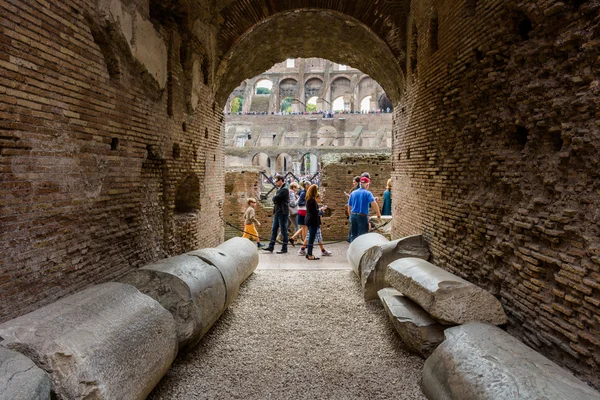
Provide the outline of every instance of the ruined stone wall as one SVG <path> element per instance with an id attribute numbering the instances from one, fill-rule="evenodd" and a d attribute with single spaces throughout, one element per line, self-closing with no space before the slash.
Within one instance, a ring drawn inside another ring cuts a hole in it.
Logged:
<path id="1" fill-rule="evenodd" d="M 181 64 L 185 61 L 180 51 L 182 40 L 178 32 L 150 20 L 148 4 L 129 2 L 123 7 L 119 1 L 106 2 L 65 0 L 58 2 L 0 2 L 0 181 L 0 299 L 0 322 L 30 311 L 58 298 L 94 283 L 110 280 L 150 261 L 198 248 L 214 246 L 222 240 L 222 229 L 213 220 L 220 213 L 223 197 L 223 156 L 220 131 L 221 107 L 216 107 L 207 85 L 210 68 L 204 68 L 206 77 L 192 73 Z M 175 212 L 177 190 L 186 177 L 196 184 L 193 209 Z"/>
<path id="2" fill-rule="evenodd" d="M 329 210 L 322 218 L 322 225 L 323 237 L 325 241 L 338 240 L 345 240 L 348 236 L 348 219 L 345 215 L 344 208 L 348 201 L 344 191 L 349 193 L 352 188 L 352 182 L 355 176 L 360 175 L 364 172 L 369 172 L 371 179 L 370 191 L 378 198 L 380 207 L 383 201 L 383 194 L 385 190 L 387 181 L 391 176 L 391 162 L 389 154 L 368 154 L 363 155 L 355 154 L 331 154 L 323 157 L 323 175 L 321 187 L 322 203 L 328 206 Z"/>
<path id="3" fill-rule="evenodd" d="M 389 154 L 331 154 L 323 157 L 323 173 L 320 190 L 322 198 L 322 203 L 327 205 L 329 209 L 322 218 L 322 229 L 324 241 L 346 240 L 348 233 L 348 221 L 344 213 L 344 207 L 348 200 L 343 191 L 349 192 L 352 188 L 352 179 L 363 172 L 370 172 L 372 179 L 371 192 L 378 197 L 381 206 L 387 180 L 391 175 L 391 163 Z M 254 197 L 259 201 L 255 208 L 257 217 L 262 225 L 257 228 L 260 237 L 268 241 L 271 229 L 273 208 L 268 201 L 260 201 L 258 182 L 262 178 L 257 168 L 245 167 L 227 169 L 225 176 L 225 187 L 224 218 L 235 227 L 225 225 L 225 239 L 242 235 L 239 229 L 243 228 L 243 215 L 247 207 L 247 197 Z"/>
<path id="4" fill-rule="evenodd" d="M 407 89 L 401 102 L 395 106 L 394 153 L 394 196 L 395 236 L 423 233 L 431 247 L 434 263 L 452 271 L 499 296 L 510 318 L 509 331 L 558 363 L 567 367 L 600 388 L 600 215 L 597 208 L 600 198 L 599 154 L 600 66 L 600 3 L 593 1 L 576 2 L 487 0 L 478 2 L 412 1 L 408 29 Z"/>

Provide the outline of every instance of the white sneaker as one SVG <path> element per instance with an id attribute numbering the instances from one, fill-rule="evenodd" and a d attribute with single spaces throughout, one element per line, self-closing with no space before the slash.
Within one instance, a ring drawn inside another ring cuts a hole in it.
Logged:
<path id="1" fill-rule="evenodd" d="M 301 249 L 298 250 L 297 254 L 301 256 L 305 256 L 306 254 L 306 250 L 301 248 Z"/>
<path id="2" fill-rule="evenodd" d="M 333 253 L 326 250 L 323 250 L 321 253 L 322 256 L 331 256 L 332 254 Z"/>

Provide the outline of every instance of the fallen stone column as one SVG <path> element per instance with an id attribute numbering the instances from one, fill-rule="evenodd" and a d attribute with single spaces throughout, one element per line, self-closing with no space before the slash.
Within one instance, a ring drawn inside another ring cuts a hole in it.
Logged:
<path id="1" fill-rule="evenodd" d="M 186 253 L 187 255 L 198 257 L 205 262 L 216 267 L 221 273 L 225 282 L 227 293 L 227 298 L 223 311 L 231 304 L 238 294 L 240 285 L 250 276 L 257 267 L 259 258 L 255 243 L 247 239 L 239 237 L 235 237 L 226 241 L 215 248 L 208 248 Z"/>
<path id="2" fill-rule="evenodd" d="M 173 315 L 176 323 L 179 346 L 180 350 L 187 351 L 196 345 L 218 319 L 226 307 L 227 291 L 224 279 L 218 268 L 203 261 L 199 258 L 188 254 L 182 255 L 161 260 L 129 273 L 123 277 L 121 281 L 132 285 L 142 292 L 156 300 Z"/>
<path id="3" fill-rule="evenodd" d="M 536 400 L 600 400 L 600 394 L 565 370 L 494 325 L 475 322 L 465 325 L 449 328 L 445 332 L 445 340 L 425 362 L 422 379 L 422 389 L 428 400 L 447 400 L 451 399 L 464 400 L 495 399 Z"/>
<path id="4" fill-rule="evenodd" d="M 497 325 L 504 324 L 508 321 L 501 304 L 492 294 L 465 280 L 426 261 L 418 258 L 405 258 L 394 261 L 389 265 L 386 278 L 389 284 L 418 304 L 439 322 L 449 325 L 456 325 L 476 321 L 488 322 Z"/>
<path id="5" fill-rule="evenodd" d="M 0 399 L 43 400 L 50 400 L 52 386 L 49 378 L 45 372 L 39 368 L 27 357 L 19 353 L 0 346 Z"/>
<path id="6" fill-rule="evenodd" d="M 378 295 L 394 327 L 408 348 L 425 358 L 427 358 L 444 339 L 444 331 L 445 327 L 434 320 L 419 306 L 393 288 L 384 288 L 379 291 Z"/>
<path id="7" fill-rule="evenodd" d="M 0 325 L 0 337 L 4 338 L 2 345 L 25 354 L 50 375 L 57 398 L 68 399 L 92 398 L 97 399 L 145 399 L 150 392 L 169 368 L 177 353 L 177 335 L 173 316 L 156 301 L 140 292 L 132 286 L 113 282 L 92 287 L 59 300 L 28 314 L 6 322 Z"/>
<path id="8" fill-rule="evenodd" d="M 360 261 L 361 283 L 366 301 L 374 300 L 378 298 L 378 291 L 388 286 L 385 278 L 389 264 L 398 259 L 409 257 L 414 257 L 426 260 L 430 257 L 430 253 L 424 240 L 421 235 L 414 235 L 381 244 L 371 247 L 365 251 Z"/>
<path id="9" fill-rule="evenodd" d="M 389 240 L 383 235 L 376 233 L 366 233 L 368 234 L 361 235 L 352 241 L 347 251 L 347 259 L 355 273 L 360 279 L 361 275 L 360 266 L 360 262 L 363 255 L 367 250 L 374 246 L 378 246 L 389 242 Z"/>

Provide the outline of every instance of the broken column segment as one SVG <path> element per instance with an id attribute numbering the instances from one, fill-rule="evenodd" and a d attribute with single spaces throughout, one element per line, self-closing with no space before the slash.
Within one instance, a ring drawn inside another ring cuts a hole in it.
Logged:
<path id="1" fill-rule="evenodd" d="M 152 298 L 141 293 L 133 286 L 114 282 L 95 286 L 61 299 L 28 314 L 6 322 L 0 325 L 0 337 L 4 338 L 2 345 L 25 354 L 50 375 L 56 397 L 69 399 L 82 398 L 109 399 L 145 399 L 171 365 L 177 353 L 177 337 L 175 323 L 171 314 Z"/>
<path id="2" fill-rule="evenodd" d="M 45 372 L 39 368 L 28 358 L 22 354 L 0 346 L 0 399 L 49 400 L 51 395 L 51 381 Z"/>
<path id="3" fill-rule="evenodd" d="M 565 370 L 499 328 L 489 324 L 476 322 L 446 329 L 444 341 L 425 362 L 422 379 L 422 389 L 428 400 L 445 400 L 449 399 L 472 400 L 480 399 L 559 400 L 600 400 L 600 394 Z"/>
<path id="4" fill-rule="evenodd" d="M 226 241 L 215 248 L 208 248 L 186 253 L 187 255 L 199 257 L 203 261 L 216 267 L 221 273 L 225 282 L 227 293 L 227 298 L 224 311 L 233 301 L 237 297 L 240 285 L 251 275 L 258 265 L 258 255 L 255 242 L 240 237 L 236 237 Z"/>
<path id="5" fill-rule="evenodd" d="M 258 264 L 258 256 L 255 244 L 251 241 L 239 237 L 228 240 L 215 248 L 203 249 L 158 261 L 128 274 L 122 278 L 122 282 L 131 284 L 156 300 L 165 308 L 171 312 L 176 321 L 180 349 L 186 351 L 194 347 L 218 319 L 225 310 L 237 296 L 240 284 L 254 271 Z"/>
<path id="6" fill-rule="evenodd" d="M 390 242 L 387 238 L 380 234 L 376 233 L 366 233 L 368 234 L 361 235 L 352 241 L 347 251 L 347 258 L 352 268 L 359 278 L 361 277 L 360 264 L 362 258 L 365 252 L 372 247 L 384 244 Z"/>
<path id="7" fill-rule="evenodd" d="M 394 327 L 408 348 L 425 358 L 427 358 L 444 339 L 444 329 L 447 328 L 434 320 L 418 305 L 393 288 L 384 288 L 379 291 L 378 295 Z"/>
<path id="8" fill-rule="evenodd" d="M 365 251 L 360 261 L 361 281 L 364 293 L 364 297 L 367 302 L 378 298 L 378 291 L 388 286 L 385 279 L 388 265 L 398 259 L 409 257 L 414 257 L 426 260 L 430 257 L 430 253 L 422 235 L 414 235 L 373 246 Z"/>
<path id="9" fill-rule="evenodd" d="M 145 294 L 153 298 L 172 314 L 176 322 L 179 348 L 185 351 L 195 346 L 217 320 L 225 309 L 227 294 L 225 282 L 221 273 L 216 267 L 203 261 L 197 257 L 184 254 L 182 255 L 161 260 L 129 273 L 123 277 L 121 281 L 132 285 Z"/>
<path id="10" fill-rule="evenodd" d="M 418 304 L 434 318 L 443 324 L 454 325 L 477 321 L 487 322 L 498 325 L 507 323 L 507 317 L 499 301 L 490 293 L 467 281 L 422 259 L 416 258 L 404 258 L 393 262 L 389 265 L 386 278 L 389 284 Z"/>

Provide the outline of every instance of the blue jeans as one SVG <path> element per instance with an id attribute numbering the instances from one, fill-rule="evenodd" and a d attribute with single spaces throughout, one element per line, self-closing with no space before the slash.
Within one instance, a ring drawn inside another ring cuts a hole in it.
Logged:
<path id="1" fill-rule="evenodd" d="M 270 242 L 268 248 L 273 249 L 276 241 L 277 235 L 279 229 L 281 230 L 282 240 L 282 251 L 287 251 L 288 241 L 288 220 L 289 214 L 275 214 L 273 217 L 273 221 Z"/>
<path id="2" fill-rule="evenodd" d="M 369 229 L 369 225 L 368 216 L 364 215 L 355 214 L 351 214 L 350 218 L 351 230 L 350 243 L 359 236 L 363 234 L 368 233 Z"/>
<path id="3" fill-rule="evenodd" d="M 312 226 L 308 226 L 308 234 L 309 238 L 307 248 L 307 255 L 309 256 L 313 254 L 313 248 L 315 240 L 319 227 L 317 224 L 316 226 L 310 225 Z"/>

